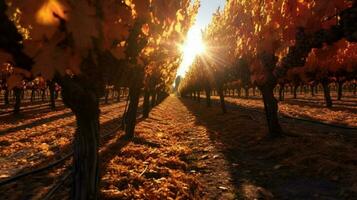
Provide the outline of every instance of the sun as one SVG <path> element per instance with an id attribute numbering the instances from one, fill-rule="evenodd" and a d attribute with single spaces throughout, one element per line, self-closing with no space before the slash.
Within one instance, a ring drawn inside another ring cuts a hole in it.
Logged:
<path id="1" fill-rule="evenodd" d="M 198 28 L 192 27 L 188 33 L 187 38 L 184 44 L 181 48 L 182 52 L 183 52 L 185 57 L 194 57 L 205 52 L 205 47 L 204 43 L 202 39 L 202 34 Z"/>
<path id="2" fill-rule="evenodd" d="M 202 38 L 202 33 L 200 29 L 196 26 L 192 26 L 188 32 L 187 35 L 186 40 L 184 44 L 180 46 L 180 50 L 182 51 L 183 55 L 183 59 L 178 71 L 178 75 L 179 75 L 183 76 L 192 64 L 197 56 L 205 53 L 206 49 L 206 47 Z"/>

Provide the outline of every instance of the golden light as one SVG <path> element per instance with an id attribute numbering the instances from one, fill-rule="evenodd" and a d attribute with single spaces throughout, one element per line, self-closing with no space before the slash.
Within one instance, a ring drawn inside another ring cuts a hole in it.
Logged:
<path id="1" fill-rule="evenodd" d="M 192 64 L 197 56 L 206 52 L 206 47 L 202 39 L 202 35 L 201 31 L 197 26 L 193 26 L 188 32 L 187 37 L 185 42 L 180 48 L 183 54 L 183 59 L 181 64 L 178 70 L 177 75 L 179 75 L 184 76 L 184 75 Z"/>

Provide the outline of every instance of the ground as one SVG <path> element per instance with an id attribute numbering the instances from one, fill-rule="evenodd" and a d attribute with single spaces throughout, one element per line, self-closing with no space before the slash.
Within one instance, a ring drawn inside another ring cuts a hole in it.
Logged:
<path id="1" fill-rule="evenodd" d="M 101 199 L 304 199 L 357 199 L 357 133 L 354 129 L 349 130 L 317 124 L 286 119 L 282 123 L 284 130 L 295 136 L 272 140 L 266 137 L 266 122 L 263 114 L 230 107 L 229 112 L 223 116 L 218 105 L 207 109 L 204 102 L 198 103 L 192 100 L 170 96 L 153 109 L 148 119 L 139 119 L 135 138 L 131 141 L 124 140 L 122 131 L 116 129 L 120 122 L 118 118 L 124 102 L 101 106 L 102 114 L 102 124 L 101 135 L 107 135 L 101 139 L 100 160 L 101 177 L 100 192 Z M 73 116 L 69 114 L 64 116 L 66 109 L 47 114 L 45 125 L 37 122 L 43 118 L 30 122 L 26 120 L 17 125 L 6 124 L 6 131 L 1 128 L 0 141 L 2 170 L 0 179 L 36 167 L 55 159 L 54 155 L 69 149 L 69 143 L 74 131 Z M 70 166 L 70 160 L 66 163 L 36 175 L 24 178 L 10 184 L 0 186 L 0 191 L 6 199 L 42 199 L 49 189 L 58 182 L 60 175 Z M 69 195 L 71 181 L 67 180 L 50 199 L 66 199 Z M 60 124 L 64 124 L 65 130 L 53 132 Z M 64 140 L 63 147 L 51 143 Z M 31 153 L 16 153 L 23 149 L 30 149 Z M 25 159 L 29 157 L 36 158 L 32 163 Z M 32 124 L 31 128 L 25 128 L 24 124 Z M 38 144 L 43 147 L 38 149 Z"/>
<path id="2" fill-rule="evenodd" d="M 336 100 L 336 94 L 332 92 L 333 108 L 326 108 L 323 94 L 321 92 L 313 97 L 309 95 L 300 95 L 296 100 L 290 95 L 286 95 L 285 101 L 279 101 L 279 110 L 280 114 L 291 117 L 295 117 L 317 121 L 325 123 L 351 127 L 357 128 L 357 100 L 352 93 L 348 93 L 340 100 Z M 264 107 L 263 102 L 259 96 L 251 96 L 247 98 L 225 97 L 225 100 L 230 103 L 241 106 L 247 108 L 251 108 L 261 110 L 263 111 Z M 213 99 L 219 99 L 216 95 Z"/>

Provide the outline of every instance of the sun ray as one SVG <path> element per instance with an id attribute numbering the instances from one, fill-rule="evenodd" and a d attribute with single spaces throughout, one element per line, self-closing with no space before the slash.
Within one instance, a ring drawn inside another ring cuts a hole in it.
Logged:
<path id="1" fill-rule="evenodd" d="M 197 56 L 205 53 L 206 49 L 206 47 L 203 41 L 202 37 L 202 33 L 198 26 L 192 26 L 187 35 L 185 43 L 179 47 L 183 54 L 183 59 L 181 64 L 178 70 L 178 75 L 179 75 L 183 76 L 192 64 Z"/>

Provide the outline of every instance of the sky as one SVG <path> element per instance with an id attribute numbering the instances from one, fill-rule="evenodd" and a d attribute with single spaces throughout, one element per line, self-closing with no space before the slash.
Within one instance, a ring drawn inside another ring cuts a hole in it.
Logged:
<path id="1" fill-rule="evenodd" d="M 196 20 L 197 25 L 202 28 L 206 27 L 210 22 L 211 20 L 212 15 L 217 9 L 219 6 L 222 10 L 224 6 L 226 1 L 227 0 L 201 0 L 201 6 L 200 6 Z"/>
<path id="2" fill-rule="evenodd" d="M 186 41 L 184 45 L 187 49 L 194 48 L 201 48 L 195 44 L 197 44 L 197 40 L 201 40 L 201 32 L 200 30 L 204 29 L 210 22 L 212 18 L 213 13 L 219 8 L 223 9 L 223 8 L 225 4 L 226 0 L 200 0 L 200 5 L 201 5 L 198 11 L 195 24 L 193 25 L 191 29 L 188 33 Z M 189 70 L 189 68 L 192 63 L 192 61 L 196 55 L 192 55 L 192 51 L 189 56 L 188 54 L 187 56 L 187 51 L 184 50 L 186 53 L 180 66 L 177 73 L 177 77 L 179 75 L 184 77 L 185 73 Z M 197 49 L 193 50 L 193 52 L 198 52 L 201 50 Z"/>

